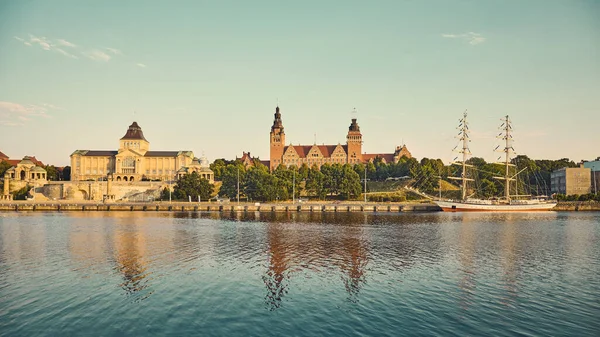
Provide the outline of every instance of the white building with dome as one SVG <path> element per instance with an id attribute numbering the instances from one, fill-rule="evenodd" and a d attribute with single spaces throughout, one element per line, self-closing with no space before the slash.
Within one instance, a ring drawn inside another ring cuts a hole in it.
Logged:
<path id="1" fill-rule="evenodd" d="M 200 177 L 206 179 L 212 184 L 214 183 L 214 172 L 210 169 L 210 165 L 208 160 L 204 155 L 200 158 L 194 157 L 191 164 L 187 166 L 183 167 L 177 171 L 177 176 L 180 177 L 184 176 L 186 174 L 190 174 L 195 171 Z"/>

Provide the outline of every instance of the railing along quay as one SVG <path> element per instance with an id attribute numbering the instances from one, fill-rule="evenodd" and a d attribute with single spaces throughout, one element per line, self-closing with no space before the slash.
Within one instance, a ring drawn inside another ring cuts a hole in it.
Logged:
<path id="1" fill-rule="evenodd" d="M 13 202 L 9 203 L 0 203 L 0 212 L 21 211 L 58 211 L 62 212 L 67 211 L 147 211 L 196 212 L 434 212 L 442 210 L 436 205 L 427 203 L 379 204 L 374 203 L 360 204 L 324 204 L 317 203 L 289 204 L 241 204 L 229 203 L 225 204 L 207 203 L 86 203 L 62 203 L 42 202 L 38 203 L 24 202 Z"/>

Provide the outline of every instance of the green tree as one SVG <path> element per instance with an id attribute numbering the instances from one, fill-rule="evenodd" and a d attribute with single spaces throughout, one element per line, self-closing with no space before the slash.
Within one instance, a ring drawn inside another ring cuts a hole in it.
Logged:
<path id="1" fill-rule="evenodd" d="M 165 187 L 161 192 L 160 198 L 162 201 L 166 201 L 169 200 L 170 196 L 169 188 L 167 187 Z"/>
<path id="2" fill-rule="evenodd" d="M 203 200 L 208 200 L 213 192 L 214 186 L 206 179 L 200 177 L 195 171 L 190 174 L 186 174 L 179 178 L 178 179 L 173 192 L 174 198 L 180 200 L 189 200 L 190 195 L 193 200 L 198 201 L 198 196 Z"/>
<path id="3" fill-rule="evenodd" d="M 210 165 L 210 169 L 213 171 L 215 180 L 220 181 L 224 170 L 228 164 L 226 160 L 224 159 L 217 159 L 212 163 Z"/>
<path id="4" fill-rule="evenodd" d="M 0 179 L 4 178 L 4 175 L 6 171 L 12 167 L 12 165 L 10 165 L 8 161 L 1 161 L 0 164 Z"/>
<path id="5" fill-rule="evenodd" d="M 70 181 L 71 179 L 71 167 L 69 166 L 65 166 L 62 171 L 62 180 L 66 181 Z"/>
<path id="6" fill-rule="evenodd" d="M 32 187 L 28 185 L 26 185 L 26 186 L 18 190 L 13 193 L 13 200 L 26 200 L 29 195 L 29 191 L 30 191 Z"/>
<path id="7" fill-rule="evenodd" d="M 244 186 L 246 177 L 246 171 L 245 166 L 239 161 L 232 164 L 228 164 L 222 172 L 221 178 L 222 184 L 219 194 L 227 196 L 231 199 L 237 199 L 238 175 L 239 177 L 240 194 L 243 192 L 242 187 Z"/>
<path id="8" fill-rule="evenodd" d="M 346 164 L 341 167 L 339 182 L 338 180 L 339 187 L 339 191 L 345 199 L 355 198 L 361 194 L 361 190 L 360 177 L 353 169 L 350 164 Z"/>
<path id="9" fill-rule="evenodd" d="M 47 165 L 43 168 L 46 170 L 47 174 L 47 180 L 55 181 L 59 180 L 59 178 L 58 169 L 53 165 Z"/>
<path id="10" fill-rule="evenodd" d="M 276 200 L 287 200 L 289 196 L 287 188 L 278 177 L 259 167 L 250 167 L 246 174 L 244 186 L 244 193 L 249 199 L 266 202 Z"/>
<path id="11" fill-rule="evenodd" d="M 324 199 L 326 195 L 326 191 L 324 187 L 324 178 L 325 180 L 324 174 L 320 171 L 316 165 L 313 165 L 308 172 L 308 176 L 306 182 L 306 189 L 309 195 L 313 196 L 319 199 Z"/>

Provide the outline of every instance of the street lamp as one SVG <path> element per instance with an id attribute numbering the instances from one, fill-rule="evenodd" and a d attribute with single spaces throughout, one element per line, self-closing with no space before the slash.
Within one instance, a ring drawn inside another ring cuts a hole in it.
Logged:
<path id="1" fill-rule="evenodd" d="M 170 176 L 169 179 L 170 177 L 169 182 L 169 203 L 171 203 L 171 187 L 172 179 Z"/>
<path id="2" fill-rule="evenodd" d="M 367 169 L 367 164 L 365 164 L 365 168 L 364 183 L 364 203 L 368 202 L 367 201 Z"/>
<path id="3" fill-rule="evenodd" d="M 295 204 L 295 167 L 294 165 L 293 176 L 293 204 Z"/>

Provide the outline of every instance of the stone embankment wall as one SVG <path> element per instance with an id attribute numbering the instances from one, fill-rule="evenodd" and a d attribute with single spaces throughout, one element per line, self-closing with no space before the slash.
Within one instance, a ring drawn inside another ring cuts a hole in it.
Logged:
<path id="1" fill-rule="evenodd" d="M 301 205 L 295 204 L 229 204 L 207 203 L 170 203 L 166 202 L 156 203 L 101 203 L 89 202 L 85 203 L 53 202 L 42 203 L 22 202 L 13 202 L 9 203 L 0 203 L 0 212 L 5 211 L 186 211 L 219 212 L 396 212 L 432 212 L 441 210 L 436 204 L 336 204 L 305 204 Z"/>
<path id="2" fill-rule="evenodd" d="M 103 197 L 107 192 L 107 181 L 65 181 L 63 182 L 50 182 L 40 187 L 35 187 L 34 192 L 34 200 L 39 201 L 57 201 L 61 200 L 76 201 L 103 201 Z M 110 194 L 115 195 L 115 200 L 130 201 L 145 201 L 158 199 L 163 188 L 169 185 L 163 182 L 116 182 L 111 182 Z"/>
<path id="3" fill-rule="evenodd" d="M 559 202 L 552 210 L 559 211 L 600 211 L 600 202 L 592 201 L 587 201 L 583 202 L 580 201 L 576 202 Z"/>

